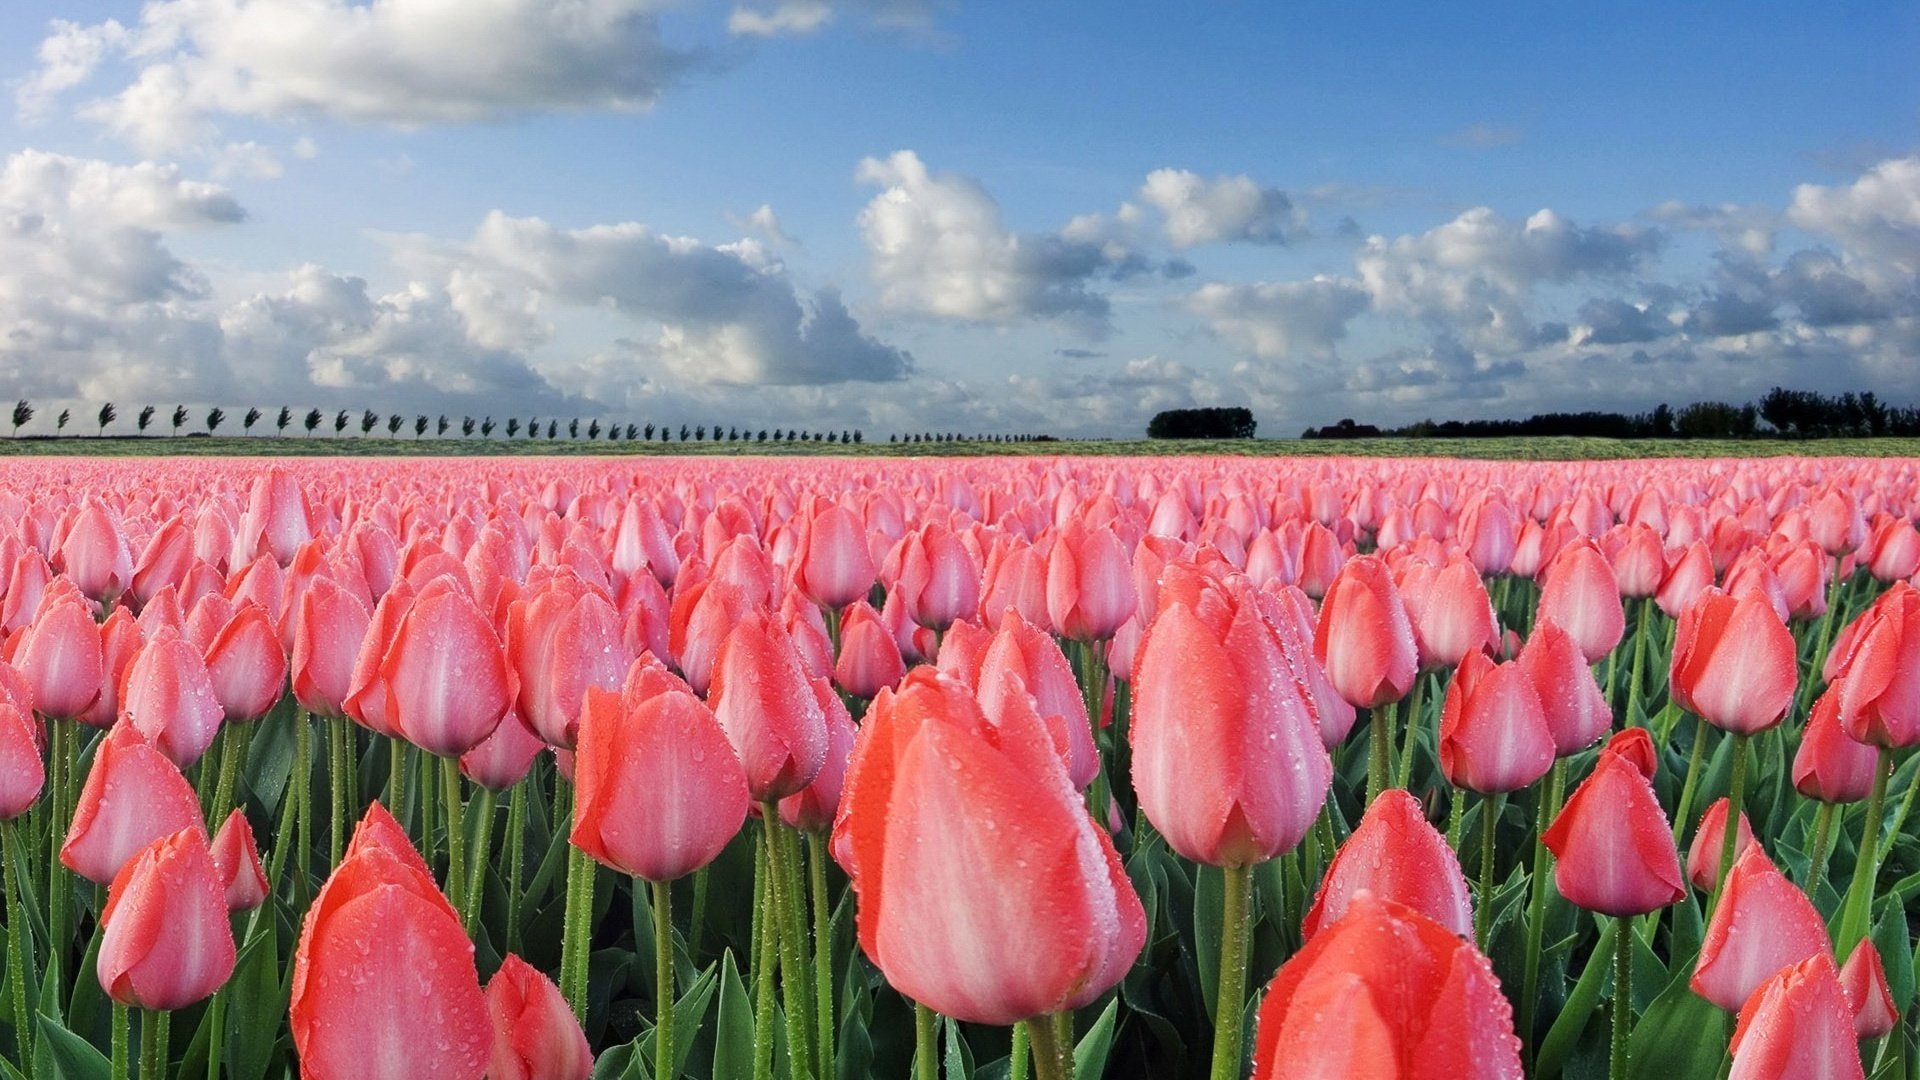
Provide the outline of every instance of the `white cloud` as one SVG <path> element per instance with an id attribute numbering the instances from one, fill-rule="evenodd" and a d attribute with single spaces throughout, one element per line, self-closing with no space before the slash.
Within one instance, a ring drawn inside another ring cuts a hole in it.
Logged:
<path id="1" fill-rule="evenodd" d="M 1304 229 L 1304 216 L 1295 210 L 1287 195 L 1277 188 L 1262 188 L 1245 174 L 1205 178 L 1186 170 L 1160 169 L 1150 173 L 1138 193 L 1140 198 L 1163 213 L 1166 238 L 1176 248 L 1185 249 L 1211 243 L 1242 241 L 1261 243 L 1284 243 Z"/>
<path id="2" fill-rule="evenodd" d="M 1212 332 L 1236 349 L 1264 360 L 1326 361 L 1334 358 L 1336 344 L 1345 336 L 1348 323 L 1367 309 L 1368 295 L 1356 281 L 1320 275 L 1308 280 L 1246 284 L 1209 283 L 1200 287 L 1187 299 L 1187 309 L 1205 320 Z"/>
<path id="3" fill-rule="evenodd" d="M 1920 155 L 1881 161 L 1852 184 L 1840 188 L 1807 184 L 1796 187 L 1787 217 L 1801 228 L 1831 236 L 1854 251 L 1890 262 L 1906 275 L 1920 274 Z"/>
<path id="4" fill-rule="evenodd" d="M 814 33 L 833 18 L 833 9 L 821 0 L 787 0 L 767 8 L 735 7 L 729 15 L 727 26 L 730 33 L 741 36 L 760 37 L 799 36 Z"/>
<path id="5" fill-rule="evenodd" d="M 787 232 L 770 204 L 763 204 L 744 217 L 727 215 L 728 223 L 745 233 L 756 236 L 778 247 L 798 246 L 798 242 Z"/>
<path id="6" fill-rule="evenodd" d="M 137 69 L 131 82 L 118 92 L 84 106 L 81 113 L 148 151 L 177 151 L 211 141 L 219 118 L 229 116 L 291 120 L 314 117 L 402 126 L 472 122 L 549 109 L 633 111 L 645 108 L 697 61 L 693 54 L 666 45 L 659 32 L 657 0 L 495 0 L 471 5 L 430 0 L 154 0 L 143 7 L 138 27 L 56 25 L 41 49 L 41 65 L 17 93 L 22 109 L 43 113 L 55 96 L 82 84 L 106 54 L 117 53 Z"/>

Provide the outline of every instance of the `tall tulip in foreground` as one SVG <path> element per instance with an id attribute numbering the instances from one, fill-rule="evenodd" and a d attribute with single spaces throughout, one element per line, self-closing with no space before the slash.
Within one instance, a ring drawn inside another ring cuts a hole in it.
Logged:
<path id="1" fill-rule="evenodd" d="M 1226 870 L 1213 1076 L 1218 1080 L 1239 1076 L 1253 866 L 1294 848 L 1306 834 L 1327 797 L 1333 771 L 1309 701 L 1299 683 L 1275 677 L 1287 668 L 1276 632 L 1264 619 L 1254 590 L 1242 585 L 1196 589 L 1191 607 L 1182 597 L 1166 604 L 1154 620 L 1139 651 L 1133 675 L 1133 777 L 1142 810 L 1174 850 L 1187 858 Z"/>
<path id="2" fill-rule="evenodd" d="M 862 949 L 897 989 L 923 1007 L 968 1022 L 1004 1025 L 1030 1019 L 1038 1080 L 1061 1080 L 1070 1075 L 1068 1048 L 1056 1037 L 1051 1017 L 1092 1001 L 1120 980 L 1145 943 L 1145 913 L 1107 835 L 1095 826 L 1068 778 L 1058 750 L 1035 712 L 1011 710 L 998 726 L 988 723 L 965 684 L 924 667 L 878 698 L 856 743 L 836 830 L 836 842 L 858 898 L 857 925 Z M 922 1024 L 921 1068 L 931 1069 L 931 1024 Z"/>

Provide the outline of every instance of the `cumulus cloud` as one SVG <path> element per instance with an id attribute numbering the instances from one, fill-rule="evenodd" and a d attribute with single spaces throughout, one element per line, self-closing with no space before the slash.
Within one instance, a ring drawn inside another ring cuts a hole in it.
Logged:
<path id="1" fill-rule="evenodd" d="M 1242 241 L 1258 243 L 1284 243 L 1304 229 L 1304 215 L 1295 210 L 1286 193 L 1276 188 L 1262 188 L 1245 174 L 1206 178 L 1187 170 L 1161 169 L 1150 172 L 1137 195 L 1163 214 L 1165 236 L 1174 247 L 1184 249 L 1211 243 Z"/>
<path id="2" fill-rule="evenodd" d="M 737 7 L 729 14 L 728 31 L 735 35 L 755 37 L 798 36 L 813 33 L 832 19 L 833 9 L 821 0 L 788 0 L 766 8 Z"/>
<path id="3" fill-rule="evenodd" d="M 341 0 L 155 0 L 143 8 L 137 26 L 56 24 L 40 50 L 40 66 L 16 92 L 22 110 L 43 114 L 57 96 L 86 82 L 105 57 L 118 56 L 134 68 L 128 85 L 83 107 L 82 113 L 149 152 L 176 151 L 209 142 L 221 117 L 285 119 L 321 118 L 402 126 L 481 121 L 546 109 L 635 111 L 645 108 L 700 61 L 695 54 L 666 44 L 658 24 L 659 0 L 492 0 L 483 4 L 450 4 L 435 0 L 382 0 L 368 5 Z"/>
<path id="4" fill-rule="evenodd" d="M 914 151 L 901 149 L 884 159 L 866 158 L 857 169 L 860 182 L 883 188 L 860 213 L 858 223 L 869 256 L 870 272 L 885 307 L 901 313 L 981 323 L 1005 323 L 1028 318 L 1060 319 L 1095 334 L 1105 330 L 1109 301 L 1091 287 L 1096 277 L 1126 263 L 1126 251 L 1096 236 L 1090 220 L 1062 233 L 1015 233 L 1005 226 L 998 203 L 976 180 L 955 174 L 931 172 Z"/>
<path id="5" fill-rule="evenodd" d="M 1799 227 L 1830 236 L 1863 255 L 1886 259 L 1908 275 L 1920 274 L 1920 155 L 1887 160 L 1873 167 L 1850 186 L 1832 187 L 1807 184 L 1795 189 L 1787 218 Z"/>
<path id="6" fill-rule="evenodd" d="M 1345 335 L 1349 322 L 1368 308 L 1368 297 L 1362 286 L 1351 280 L 1320 275 L 1308 280 L 1239 285 L 1219 283 L 1204 284 L 1187 299 L 1187 309 L 1202 318 L 1214 333 L 1233 347 L 1264 360 L 1326 361 L 1334 358 L 1336 345 Z"/>

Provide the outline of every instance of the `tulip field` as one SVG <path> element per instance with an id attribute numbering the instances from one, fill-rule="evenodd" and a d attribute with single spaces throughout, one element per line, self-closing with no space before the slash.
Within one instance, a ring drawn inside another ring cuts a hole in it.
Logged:
<path id="1" fill-rule="evenodd" d="M 1534 462 L 1409 458 L 1027 457 L 997 458 L 48 458 L 0 460 L 0 1078 L 932 1080 L 1650 1078 L 1920 1078 L 1911 907 L 1920 906 L 1920 459 L 1824 458 Z"/>

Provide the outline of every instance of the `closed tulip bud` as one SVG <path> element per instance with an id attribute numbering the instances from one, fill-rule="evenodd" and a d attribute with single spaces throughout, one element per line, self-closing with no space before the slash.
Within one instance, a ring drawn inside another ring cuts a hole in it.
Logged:
<path id="1" fill-rule="evenodd" d="M 1485 955 L 1451 929 L 1404 905 L 1365 893 L 1356 896 L 1344 917 L 1324 928 L 1281 967 L 1269 987 L 1259 1014 L 1252 1075 L 1255 1080 L 1328 1080 L 1336 1078 L 1445 1077 L 1451 1080 L 1517 1080 L 1522 1074 L 1511 1008 Z"/>
<path id="2" fill-rule="evenodd" d="M 473 960 L 473 948 L 455 912 L 398 826 L 377 802 L 362 821 L 342 861 L 315 896 L 303 920 L 291 979 L 289 1025 L 303 1076 L 312 1080 L 403 1080 L 429 1076 L 446 1080 L 480 1080 L 488 1068 L 495 1032 Z"/>
<path id="3" fill-rule="evenodd" d="M 1668 822 L 1648 776 L 1642 770 L 1636 746 L 1628 745 L 1625 752 L 1603 751 L 1590 775 L 1575 792 L 1540 839 L 1556 858 L 1553 878 L 1561 894 L 1577 907 L 1618 918 L 1651 913 L 1686 898 L 1685 882 Z"/>
<path id="4" fill-rule="evenodd" d="M 242 527 L 258 538 L 257 553 L 270 553 L 282 567 L 292 561 L 299 548 L 314 536 L 312 515 L 307 499 L 296 480 L 277 466 L 257 478 L 251 489 Z"/>
<path id="5" fill-rule="evenodd" d="M 964 682 L 975 684 L 987 651 L 996 639 L 994 631 L 982 625 L 970 622 L 960 622 L 953 625 L 941 638 L 935 662 L 936 666 Z"/>
<path id="6" fill-rule="evenodd" d="M 1846 555 L 1860 546 L 1866 540 L 1866 524 L 1857 502 L 1850 496 L 1839 490 L 1830 488 L 1815 502 L 1808 520 L 1809 535 L 1830 555 L 1836 557 Z"/>
<path id="7" fill-rule="evenodd" d="M 1485 586 L 1473 565 L 1457 554 L 1434 576 L 1418 615 L 1413 621 L 1423 668 L 1454 668 L 1471 653 L 1492 651 L 1498 644 L 1499 632 Z"/>
<path id="8" fill-rule="evenodd" d="M 381 674 L 382 663 L 415 595 L 413 588 L 404 578 L 398 578 L 375 606 L 353 664 L 348 693 L 343 703 L 345 713 L 359 724 L 378 734 L 393 738 L 402 737 L 392 715 L 391 701 Z"/>
<path id="9" fill-rule="evenodd" d="M 1740 855 L 1728 876 L 1708 924 L 1690 987 L 1698 994 L 1725 1011 L 1737 1011 L 1761 985 L 1783 969 L 1812 957 L 1828 958 L 1830 949 L 1825 923 L 1802 891 L 1782 875 L 1757 844 Z"/>
<path id="10" fill-rule="evenodd" d="M 1590 540 L 1580 540 L 1563 548 L 1546 568 L 1537 615 L 1538 621 L 1553 623 L 1571 635 L 1590 665 L 1597 662 L 1613 650 L 1624 633 L 1624 612 L 1616 576 L 1602 553 Z"/>
<path id="11" fill-rule="evenodd" d="M 130 582 L 130 592 L 137 604 L 144 604 L 162 588 L 180 586 L 194 563 L 192 533 L 183 519 L 176 517 L 163 522 L 148 540 L 133 567 Z"/>
<path id="12" fill-rule="evenodd" d="M 1665 553 L 1659 534 L 1644 525 L 1624 526 L 1617 550 L 1610 551 L 1611 562 L 1622 597 L 1643 598 L 1655 596 L 1668 570 Z"/>
<path id="13" fill-rule="evenodd" d="M 854 697 L 871 699 L 883 688 L 897 684 L 905 674 L 906 666 L 896 642 L 874 609 L 863 600 L 847 607 L 841 626 L 840 652 L 833 669 L 835 684 Z"/>
<path id="14" fill-rule="evenodd" d="M 1874 536 L 1868 556 L 1869 571 L 1876 580 L 1885 583 L 1910 578 L 1920 569 L 1920 531 L 1916 531 L 1912 522 L 1897 518 L 1887 520 L 1885 524 Z"/>
<path id="15" fill-rule="evenodd" d="M 279 698 L 287 680 L 287 659 L 274 628 L 263 609 L 249 602 L 240 605 L 203 651 L 214 694 L 228 722 L 246 722 L 265 716 Z"/>
<path id="16" fill-rule="evenodd" d="M 1729 804 L 1726 798 L 1715 801 L 1702 816 L 1687 856 L 1687 872 L 1689 881 L 1697 888 L 1711 893 L 1718 881 Z M 1749 849 L 1759 846 L 1746 816 L 1743 812 L 1737 817 L 1736 860 Z"/>
<path id="17" fill-rule="evenodd" d="M 1752 734 L 1778 723 L 1792 704 L 1797 680 L 1795 641 L 1776 612 L 1761 598 L 1751 595 L 1737 599 L 1712 588 L 1700 595 L 1681 617 L 1676 632 L 1670 678 L 1675 701 L 1713 725 L 1735 734 Z"/>
<path id="18" fill-rule="evenodd" d="M 1057 534 L 1047 560 L 1047 606 L 1054 631 L 1069 640 L 1090 641 L 1109 639 L 1136 609 L 1138 601 L 1131 578 L 1131 565 L 1128 551 L 1110 528 L 1088 528 L 1075 521 Z"/>
<path id="19" fill-rule="evenodd" d="M 119 522 L 109 513 L 90 501 L 77 515 L 60 546 L 59 561 L 62 570 L 87 597 L 103 603 L 110 602 L 131 584 L 133 576 L 132 555 L 123 537 Z"/>
<path id="20" fill-rule="evenodd" d="M 1696 541 L 1672 562 L 1656 596 L 1656 605 L 1671 618 L 1679 618 L 1699 594 L 1714 584 L 1715 572 L 1710 553 L 1704 541 Z"/>
<path id="21" fill-rule="evenodd" d="M 37 801 L 45 783 L 45 771 L 34 727 L 38 722 L 13 703 L 0 703 L 0 821 L 10 821 L 24 813 Z"/>
<path id="22" fill-rule="evenodd" d="M 806 788 L 781 800 L 779 810 L 782 821 L 792 828 L 810 832 L 824 832 L 831 829 L 843 792 L 846 772 L 857 730 L 845 705 L 825 679 L 815 678 L 810 683 L 826 717 L 828 741 L 826 757 L 821 769 Z"/>
<path id="23" fill-rule="evenodd" d="M 380 664 L 378 682 L 386 689 L 388 717 L 408 741 L 426 751 L 444 757 L 457 757 L 486 740 L 513 702 L 513 684 L 500 641 L 467 592 L 451 578 L 437 577 L 423 588 L 408 607 Z"/>
<path id="24" fill-rule="evenodd" d="M 228 912 L 251 911 L 263 904 L 270 890 L 258 852 L 253 832 L 242 810 L 236 807 L 214 836 L 211 845 L 211 854 Z"/>
<path id="25" fill-rule="evenodd" d="M 1528 787 L 1553 767 L 1555 744 L 1533 681 L 1518 661 L 1496 664 L 1481 653 L 1470 653 L 1456 672 L 1446 691 L 1439 732 L 1438 754 L 1443 772 L 1452 786 L 1485 794 L 1506 793 Z"/>
<path id="26" fill-rule="evenodd" d="M 914 623 L 935 631 L 942 631 L 957 620 L 972 617 L 978 613 L 981 572 L 974 559 L 957 536 L 943 526 L 930 525 L 908 535 L 901 543 L 898 574 L 889 591 L 898 591 L 902 596 L 907 617 Z"/>
<path id="27" fill-rule="evenodd" d="M 1860 628 L 1850 640 L 1842 638 L 1849 649 L 1840 669 L 1842 677 L 1839 710 L 1842 725 L 1853 739 L 1882 748 L 1896 748 L 1920 744 L 1920 591 L 1902 581 L 1887 591 L 1869 609 L 1853 621 Z"/>
<path id="28" fill-rule="evenodd" d="M 1659 757 L 1651 736 L 1645 728 L 1634 727 L 1623 730 L 1609 739 L 1604 752 L 1620 756 L 1633 766 L 1649 781 L 1653 780 L 1657 772 Z"/>
<path id="29" fill-rule="evenodd" d="M 124 716 L 182 771 L 197 761 L 217 736 L 224 715 L 204 660 L 190 642 L 168 629 L 144 644 L 126 672 L 122 706 Z"/>
<path id="30" fill-rule="evenodd" d="M 1330 752 L 1344 741 L 1357 719 L 1356 709 L 1337 692 L 1313 651 L 1316 617 L 1311 601 L 1302 590 L 1292 587 L 1270 588 L 1262 594 L 1262 608 L 1280 643 L 1282 656 L 1287 660 L 1290 676 L 1303 688 L 1320 732 L 1322 743 Z"/>
<path id="31" fill-rule="evenodd" d="M 127 608 L 119 607 L 100 625 L 103 672 L 101 692 L 89 709 L 78 717 L 80 723 L 102 730 L 110 729 L 120 715 L 121 693 L 126 672 L 143 643 L 135 618 Z"/>
<path id="32" fill-rule="evenodd" d="M 1791 619 L 1806 620 L 1821 618 L 1826 611 L 1832 561 L 1816 546 L 1808 542 L 1794 545 L 1777 558 L 1772 565 Z"/>
<path id="33" fill-rule="evenodd" d="M 1360 824 L 1335 853 L 1301 928 L 1303 943 L 1342 918 L 1358 896 L 1367 894 L 1412 908 L 1465 939 L 1474 934 L 1473 910 L 1468 886 L 1458 859 L 1443 835 L 1428 822 L 1418 800 L 1402 789 L 1388 788 L 1368 806 Z"/>
<path id="34" fill-rule="evenodd" d="M 839 609 L 866 596 L 878 576 L 867 543 L 865 527 L 857 516 L 844 507 L 835 505 L 817 514 L 808 522 L 804 550 L 800 555 L 795 575 L 796 585 L 815 603 L 830 609 Z"/>
<path id="35" fill-rule="evenodd" d="M 1411 688 L 1417 667 L 1417 654 L 1409 617 L 1384 563 L 1375 556 L 1358 556 L 1347 563 L 1329 589 L 1322 606 L 1314 640 L 1314 653 L 1338 693 L 1355 708 L 1372 708 L 1402 699 Z"/>
<path id="36" fill-rule="evenodd" d="M 1876 747 L 1855 740 L 1846 733 L 1840 721 L 1840 702 L 1845 692 L 1842 683 L 1836 683 L 1818 697 L 1805 728 L 1792 765 L 1792 780 L 1797 791 L 1805 797 L 1836 804 L 1857 802 L 1867 798 L 1871 791 L 1879 752 Z"/>
<path id="37" fill-rule="evenodd" d="M 175 765 L 140 733 L 129 720 L 119 722 L 98 746 L 59 856 L 63 865 L 98 885 L 111 882 L 132 855 L 150 842 L 186 828 L 204 829 L 196 793 Z"/>
<path id="38" fill-rule="evenodd" d="M 130 858 L 112 882 L 101 918 L 102 928 L 96 970 L 102 988 L 116 1003 L 153 1010 L 180 1009 L 211 996 L 233 974 L 236 952 L 221 884 L 203 829 L 188 828 L 157 838 Z"/>
<path id="39" fill-rule="evenodd" d="M 102 691 L 105 673 L 100 631 L 85 599 L 75 588 L 50 584 L 42 597 L 38 612 L 25 632 L 27 640 L 14 655 L 13 665 L 26 674 L 33 689 L 34 707 L 45 717 L 56 719 L 75 718 L 88 711 Z"/>
<path id="40" fill-rule="evenodd" d="M 755 611 L 744 618 L 722 644 L 714 665 L 708 700 L 746 772 L 749 792 L 754 802 L 777 801 L 808 786 L 824 763 L 827 744 L 825 714 L 811 692 L 801 659 L 776 616 Z"/>
<path id="41" fill-rule="evenodd" d="M 356 660 L 366 639 L 372 615 L 358 594 L 326 577 L 317 578 L 302 594 L 294 617 L 294 643 L 290 665 L 292 690 L 301 707 L 324 717 L 337 718 L 346 715 L 345 704 L 350 692 Z"/>
<path id="42" fill-rule="evenodd" d="M 1048 561 L 1039 548 L 1019 542 L 1004 551 L 997 560 L 989 562 L 983 582 L 980 614 L 988 629 L 997 629 L 1009 610 L 1017 611 L 1031 623 L 1048 624 Z"/>
<path id="43" fill-rule="evenodd" d="M 1012 692 L 1029 697 L 1035 709 L 1065 748 L 1069 778 L 1076 788 L 1085 789 L 1098 773 L 1100 760 L 1093 741 L 1091 721 L 1081 691 L 1064 653 L 1053 638 L 1010 610 L 982 656 L 975 686 L 990 721 L 999 717 L 998 701 L 1008 690 L 1007 676 L 1013 676 Z"/>
<path id="44" fill-rule="evenodd" d="M 1898 1025 L 1901 1010 L 1894 999 L 1878 949 L 1871 939 L 1862 939 L 1839 971 L 1839 977 L 1853 1015 L 1855 1036 L 1860 1039 L 1874 1039 L 1887 1035 Z"/>
<path id="45" fill-rule="evenodd" d="M 1147 929 L 1144 911 L 1107 835 L 1096 826 L 1066 774 L 1058 749 L 1034 713 L 1015 710 L 997 727 L 987 721 L 964 683 L 922 668 L 877 699 L 856 742 L 835 832 L 835 845 L 857 896 L 856 919 L 861 948 L 902 995 L 963 1022 L 1003 1025 L 1084 1006 L 1118 983 L 1143 948 Z"/>
<path id="46" fill-rule="evenodd" d="M 1559 757 L 1574 754 L 1592 745 L 1611 728 L 1612 713 L 1587 661 L 1572 637 L 1552 623 L 1543 623 L 1536 626 L 1515 660 L 1532 680 Z"/>
<path id="47" fill-rule="evenodd" d="M 480 744 L 460 757 L 460 770 L 472 781 L 495 792 L 502 792 L 511 788 L 528 774 L 539 753 L 546 745 L 521 718 L 517 709 L 510 709 L 490 735 Z"/>
<path id="48" fill-rule="evenodd" d="M 1203 589 L 1193 607 L 1180 600 L 1166 604 L 1150 626 L 1135 665 L 1131 735 L 1133 778 L 1142 809 L 1174 850 L 1192 860 L 1216 866 L 1237 867 L 1262 862 L 1291 849 L 1304 837 L 1325 801 L 1333 771 L 1310 704 L 1297 681 L 1274 677 L 1287 668 L 1277 635 L 1261 613 L 1256 593 L 1243 583 L 1236 587 Z"/>
<path id="49" fill-rule="evenodd" d="M 609 601 L 574 573 L 564 572 L 554 575 L 545 586 L 515 601 L 507 618 L 506 652 L 518 680 L 518 708 L 527 725 L 551 745 L 571 749 L 586 689 L 617 690 L 632 661 L 625 642 L 621 620 Z"/>
<path id="50" fill-rule="evenodd" d="M 485 989 L 494 1034 L 487 1080 L 588 1080 L 593 1071 L 594 1058 L 580 1024 L 554 982 L 517 956 L 509 953 Z"/>
<path id="51" fill-rule="evenodd" d="M 1739 1011 L 1739 1020 L 1731 1044 L 1732 1062 L 1728 1080 L 1781 1080 L 1818 1077 L 1822 1080 L 1859 1080 L 1864 1074 L 1847 997 L 1830 957 L 1823 953 L 1783 967 L 1763 982 Z"/>
<path id="52" fill-rule="evenodd" d="M 718 721 L 703 703 L 689 693 L 666 691 L 629 704 L 621 694 L 590 688 L 584 702 L 574 765 L 575 812 L 570 841 L 596 860 L 624 874 L 653 881 L 672 881 L 710 863 L 739 831 L 748 810 L 748 781 Z"/>

